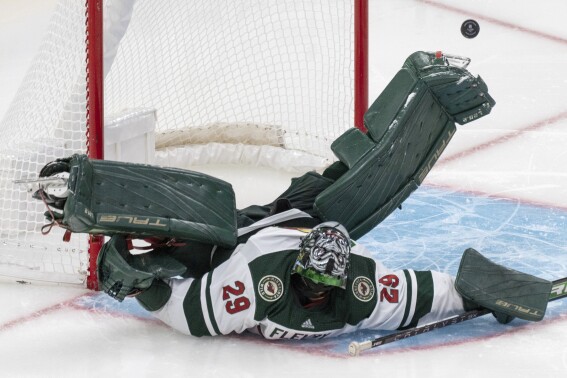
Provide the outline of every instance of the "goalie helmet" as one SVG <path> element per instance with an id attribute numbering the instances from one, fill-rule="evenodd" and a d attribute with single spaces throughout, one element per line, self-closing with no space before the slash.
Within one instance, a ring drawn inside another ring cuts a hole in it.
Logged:
<path id="1" fill-rule="evenodd" d="M 350 253 L 351 249 L 350 244 L 350 239 L 347 231 L 343 226 L 336 222 L 326 222 L 317 226 L 308 234 L 302 239 L 299 247 L 300 251 L 291 273 L 300 275 L 318 285 L 339 287 L 344 289 L 346 285 Z"/>

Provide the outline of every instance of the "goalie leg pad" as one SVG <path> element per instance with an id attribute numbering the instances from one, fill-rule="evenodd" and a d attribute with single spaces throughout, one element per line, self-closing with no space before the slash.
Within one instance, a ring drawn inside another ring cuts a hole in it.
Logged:
<path id="1" fill-rule="evenodd" d="M 332 148 L 337 157 L 349 168 L 337 181 L 319 195 L 314 203 L 320 219 L 337 221 L 344 225 L 354 239 L 361 237 L 382 221 L 397 208 L 412 192 L 416 190 L 449 142 L 456 130 L 455 125 L 444 112 L 425 85 L 417 83 L 408 72 L 402 71 L 366 113 L 365 120 L 368 131 L 366 135 L 356 129 L 350 129 L 333 143 Z"/>
<path id="2" fill-rule="evenodd" d="M 398 207 L 423 181 L 446 147 L 456 130 L 455 123 L 465 123 L 487 114 L 495 103 L 488 94 L 486 86 L 480 78 L 474 78 L 466 69 L 453 66 L 429 53 L 418 52 L 411 55 L 400 70 L 364 115 L 364 122 L 368 132 L 364 134 L 356 129 L 350 129 L 332 143 L 333 153 L 349 168 L 336 182 L 317 196 L 315 207 L 318 217 L 325 221 L 338 221 L 346 227 L 352 238 L 357 239 L 376 226 Z"/>
<path id="3" fill-rule="evenodd" d="M 137 237 L 156 236 L 196 241 L 230 247 L 236 245 L 236 211 L 234 191 L 229 183 L 204 174 L 185 170 L 130 163 L 87 159 L 86 155 L 74 155 L 70 160 L 69 195 L 64 206 L 63 217 L 63 226 L 74 232 L 111 235 L 118 234 L 127 234 Z"/>
<path id="4" fill-rule="evenodd" d="M 456 290 L 466 299 L 492 311 L 519 318 L 532 321 L 539 321 L 544 317 L 552 286 L 551 282 L 531 275 L 513 270 L 494 263 L 483 256 L 474 249 L 469 248 L 464 253 L 460 264 L 455 283 Z"/>

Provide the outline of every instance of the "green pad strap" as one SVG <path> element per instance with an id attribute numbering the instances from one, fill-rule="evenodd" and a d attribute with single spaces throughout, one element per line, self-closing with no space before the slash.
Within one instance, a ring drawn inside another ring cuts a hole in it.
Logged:
<path id="1" fill-rule="evenodd" d="M 466 299 L 495 312 L 532 321 L 539 321 L 544 317 L 552 285 L 551 282 L 537 277 L 501 266 L 489 260 L 470 247 L 464 252 L 455 283 L 456 290 Z"/>
<path id="2" fill-rule="evenodd" d="M 332 149 L 339 160 L 346 165 L 349 169 L 354 167 L 368 153 L 375 147 L 375 143 L 358 129 L 356 127 L 348 130 L 339 138 L 333 142 Z"/>
<path id="3" fill-rule="evenodd" d="M 71 158 L 69 184 L 70 194 L 65 204 L 63 226 L 74 232 L 112 235 L 120 233 L 138 237 L 153 236 L 191 240 L 229 247 L 236 245 L 236 212 L 234 191 L 229 183 L 204 174 L 185 170 L 130 163 L 87 159 L 86 155 L 75 155 Z"/>
<path id="4" fill-rule="evenodd" d="M 139 302 L 142 307 L 148 311 L 156 311 L 162 308 L 167 302 L 171 296 L 172 290 L 170 286 L 161 280 L 154 280 L 151 286 L 146 290 L 136 296 L 137 301 Z"/>

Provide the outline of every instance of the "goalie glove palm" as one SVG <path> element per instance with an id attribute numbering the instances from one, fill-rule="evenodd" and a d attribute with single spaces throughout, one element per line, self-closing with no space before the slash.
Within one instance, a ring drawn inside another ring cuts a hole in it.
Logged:
<path id="1" fill-rule="evenodd" d="M 185 272 L 186 267 L 173 258 L 163 254 L 155 254 L 155 252 L 151 252 L 140 255 L 131 255 L 128 249 L 127 242 L 124 236 L 119 235 L 115 235 L 104 245 L 99 254 L 97 261 L 97 265 L 99 285 L 100 289 L 120 302 L 127 296 L 148 289 L 152 284 L 155 279 L 163 279 L 178 276 Z"/>

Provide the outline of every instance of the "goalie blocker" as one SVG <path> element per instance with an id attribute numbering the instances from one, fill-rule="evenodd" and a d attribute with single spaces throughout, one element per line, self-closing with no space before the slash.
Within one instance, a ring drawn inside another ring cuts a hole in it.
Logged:
<path id="1" fill-rule="evenodd" d="M 455 288 L 465 300 L 465 308 L 469 310 L 480 307 L 492 310 L 499 322 L 506 323 L 510 321 L 515 317 L 531 321 L 540 321 L 544 317 L 552 286 L 552 282 L 524 273 L 501 266 L 489 260 L 470 247 L 463 254 L 455 282 Z"/>
<path id="2" fill-rule="evenodd" d="M 127 163 L 90 160 L 84 156 L 74 156 L 70 161 L 69 194 L 58 223 L 73 232 L 99 233 L 110 235 L 124 233 L 136 236 L 160 236 L 233 247 L 239 242 L 237 230 L 267 216 L 293 208 L 303 211 L 315 219 L 314 224 L 324 221 L 336 221 L 344 225 L 353 239 L 358 239 L 377 225 L 398 207 L 420 185 L 447 145 L 456 130 L 455 123 L 464 124 L 488 114 L 495 103 L 488 93 L 486 85 L 480 77 L 474 77 L 462 66 L 455 66 L 442 54 L 416 52 L 407 58 L 402 68 L 364 115 L 366 134 L 357 129 L 350 129 L 333 142 L 331 148 L 339 160 L 321 175 L 313 171 L 293 180 L 291 186 L 271 204 L 236 210 L 233 190 L 230 184 L 216 178 L 195 172 Z"/>

